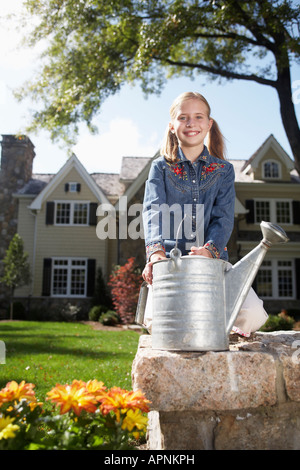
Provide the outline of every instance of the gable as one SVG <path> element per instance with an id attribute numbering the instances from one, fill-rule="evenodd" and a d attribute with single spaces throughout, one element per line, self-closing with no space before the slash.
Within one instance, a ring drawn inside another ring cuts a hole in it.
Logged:
<path id="1" fill-rule="evenodd" d="M 80 199 L 91 199 L 96 200 L 99 204 L 104 203 L 108 203 L 108 200 L 93 178 L 88 173 L 75 155 L 72 155 L 61 169 L 42 190 L 33 201 L 30 206 L 30 209 L 35 210 L 40 210 L 44 201 L 51 199 L 65 199 L 67 194 L 69 199 L 78 198 L 78 193 L 80 193 Z M 78 183 L 80 186 L 80 191 L 76 194 L 66 190 L 66 184 L 70 183 Z"/>
<path id="2" fill-rule="evenodd" d="M 250 159 L 246 161 L 242 169 L 245 174 L 250 175 L 253 180 L 287 181 L 291 181 L 291 172 L 294 168 L 294 162 L 285 151 L 274 137 L 272 134 L 262 145 L 252 156 Z"/>

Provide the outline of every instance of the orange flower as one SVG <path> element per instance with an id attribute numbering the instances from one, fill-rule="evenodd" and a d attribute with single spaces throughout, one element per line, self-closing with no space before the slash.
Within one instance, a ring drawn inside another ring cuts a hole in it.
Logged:
<path id="1" fill-rule="evenodd" d="M 5 387 L 0 391 L 0 407 L 1 404 L 17 400 L 18 401 L 24 399 L 30 402 L 36 401 L 35 393 L 33 389 L 35 385 L 31 383 L 26 383 L 23 380 L 19 385 L 16 381 L 12 381 L 7 383 Z"/>
<path id="2" fill-rule="evenodd" d="M 118 387 L 112 387 L 101 399 L 101 404 L 100 408 L 102 413 L 105 415 L 112 411 L 116 414 L 117 420 L 118 422 L 120 419 L 120 413 L 124 414 L 129 409 L 139 409 L 144 412 L 150 411 L 146 403 L 150 403 L 141 393 L 140 391 L 135 392 L 124 390 Z"/>
<path id="3" fill-rule="evenodd" d="M 93 393 L 90 392 L 87 388 L 85 382 L 74 380 L 70 386 L 69 384 L 63 385 L 57 384 L 51 391 L 47 393 L 47 400 L 50 400 L 60 406 L 60 414 L 64 414 L 71 410 L 73 410 L 78 417 L 83 409 L 89 412 L 94 412 L 97 408 L 97 401 Z"/>
<path id="4" fill-rule="evenodd" d="M 152 403 L 151 402 L 145 398 L 140 389 L 136 391 L 131 391 L 127 392 L 127 400 L 128 408 L 133 409 L 138 409 L 146 413 L 150 411 L 148 404 Z"/>
<path id="5" fill-rule="evenodd" d="M 86 384 L 86 388 L 88 391 L 89 392 L 94 395 L 95 398 L 99 401 L 103 396 L 106 392 L 106 387 L 105 387 L 103 382 L 100 382 L 95 379 L 93 380 L 89 380 Z"/>

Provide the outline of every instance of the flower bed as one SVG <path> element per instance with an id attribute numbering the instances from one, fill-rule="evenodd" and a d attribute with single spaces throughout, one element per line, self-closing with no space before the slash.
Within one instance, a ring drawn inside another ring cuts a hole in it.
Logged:
<path id="1" fill-rule="evenodd" d="M 134 441 L 144 435 L 147 426 L 149 407 L 149 402 L 140 391 L 128 391 L 118 387 L 106 388 L 103 383 L 96 380 L 86 382 L 75 380 L 70 384 L 64 385 L 58 384 L 47 393 L 46 399 L 55 405 L 51 410 L 45 407 L 38 400 L 35 394 L 34 384 L 23 381 L 19 384 L 14 381 L 9 382 L 0 392 L 0 450 L 70 450 L 74 449 L 95 450 L 115 449 L 120 450 L 134 448 Z"/>

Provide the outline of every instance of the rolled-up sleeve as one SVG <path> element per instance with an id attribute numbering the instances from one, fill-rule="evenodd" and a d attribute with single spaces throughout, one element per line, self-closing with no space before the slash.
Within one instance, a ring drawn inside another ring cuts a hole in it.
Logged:
<path id="1" fill-rule="evenodd" d="M 145 238 L 146 254 L 147 261 L 154 252 L 159 251 L 165 251 L 164 241 L 162 237 L 162 222 L 161 218 L 162 216 L 160 206 L 166 202 L 166 194 L 164 180 L 163 169 L 158 167 L 159 166 L 155 160 L 151 166 L 148 178 L 146 182 L 143 206 L 143 221 Z"/>

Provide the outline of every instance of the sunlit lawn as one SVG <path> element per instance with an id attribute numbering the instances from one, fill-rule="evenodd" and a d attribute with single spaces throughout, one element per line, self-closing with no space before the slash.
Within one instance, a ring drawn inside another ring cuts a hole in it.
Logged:
<path id="1" fill-rule="evenodd" d="M 43 401 L 47 392 L 58 383 L 64 384 L 69 383 L 74 379 L 79 379 L 85 381 L 96 379 L 103 382 L 108 387 L 117 386 L 131 390 L 131 369 L 139 338 L 139 334 L 133 331 L 120 329 L 115 331 L 92 330 L 92 326 L 78 323 L 12 321 L 14 322 L 0 322 L 0 338 L 5 344 L 6 349 L 5 364 L 0 364 L 0 389 L 9 381 L 14 380 L 18 382 L 24 380 L 35 384 L 37 398 Z"/>

